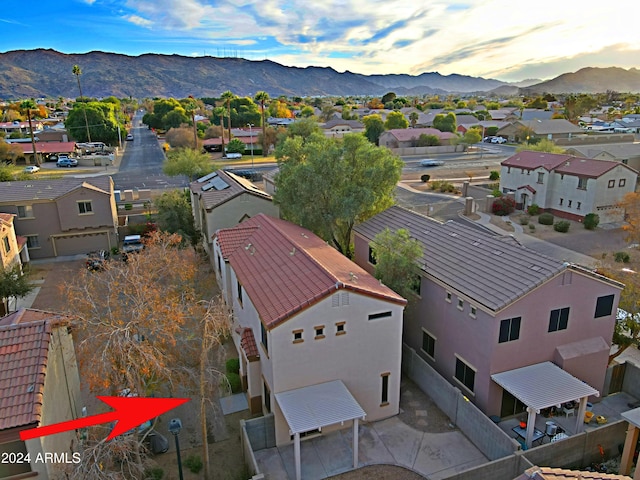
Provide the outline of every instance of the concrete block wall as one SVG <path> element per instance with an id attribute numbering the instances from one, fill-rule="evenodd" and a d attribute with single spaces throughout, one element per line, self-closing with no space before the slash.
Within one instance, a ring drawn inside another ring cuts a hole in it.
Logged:
<path id="1" fill-rule="evenodd" d="M 622 390 L 635 397 L 636 398 L 640 398 L 640 368 L 626 361 L 626 366 Z"/>
<path id="2" fill-rule="evenodd" d="M 512 480 L 520 475 L 527 469 L 533 466 L 522 454 L 522 452 L 519 452 L 514 455 L 487 463 L 456 474 L 452 476 L 446 477 L 446 480 Z"/>
<path id="3" fill-rule="evenodd" d="M 251 446 L 253 452 L 267 448 L 271 448 L 276 446 L 275 432 L 275 421 L 274 416 L 272 413 L 265 416 L 245 421 L 245 429 Z"/>
<path id="4" fill-rule="evenodd" d="M 241 441 L 243 452 L 243 456 L 246 465 L 250 474 L 252 475 L 261 474 L 252 448 L 251 442 L 247 433 L 245 420 L 240 420 L 241 432 Z"/>

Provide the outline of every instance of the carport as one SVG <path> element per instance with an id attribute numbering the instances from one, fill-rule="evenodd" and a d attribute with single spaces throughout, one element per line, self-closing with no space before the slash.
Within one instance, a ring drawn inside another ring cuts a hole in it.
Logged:
<path id="1" fill-rule="evenodd" d="M 324 427 L 353 420 L 353 465 L 356 469 L 358 465 L 358 423 L 360 418 L 364 419 L 366 413 L 352 395 L 340 379 L 328 382 L 274 394 L 276 399 L 290 430 L 290 434 L 294 436 L 294 452 L 296 480 L 301 480 L 300 447 L 301 433 L 320 430 Z"/>
<path id="2" fill-rule="evenodd" d="M 555 406 L 559 407 L 565 403 L 579 400 L 579 407 L 576 417 L 576 424 L 575 433 L 582 431 L 584 424 L 583 422 L 588 396 L 599 396 L 599 392 L 589 385 L 560 368 L 552 362 L 545 362 L 491 375 L 491 379 L 527 406 L 528 415 L 525 441 L 527 448 L 531 447 L 534 432 L 536 415 L 543 409 Z"/>

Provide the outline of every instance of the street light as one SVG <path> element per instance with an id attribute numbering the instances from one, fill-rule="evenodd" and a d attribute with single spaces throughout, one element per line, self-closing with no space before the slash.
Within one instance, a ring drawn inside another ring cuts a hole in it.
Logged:
<path id="1" fill-rule="evenodd" d="M 251 150 L 252 166 L 252 170 L 254 167 L 254 156 L 253 145 L 252 128 L 254 125 L 249 123 L 249 124 L 246 125 L 249 127 L 250 132 Z"/>
<path id="2" fill-rule="evenodd" d="M 170 420 L 168 427 L 170 433 L 174 435 L 176 448 L 178 465 L 179 475 L 179 479 L 183 480 L 183 476 L 181 460 L 179 441 L 178 436 L 181 430 L 182 426 L 181 420 L 179 418 L 175 418 Z"/>

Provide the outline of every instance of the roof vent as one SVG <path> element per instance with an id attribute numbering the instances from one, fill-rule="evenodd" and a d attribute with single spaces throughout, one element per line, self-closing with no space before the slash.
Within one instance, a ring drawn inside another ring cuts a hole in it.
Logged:
<path id="1" fill-rule="evenodd" d="M 500 256 L 504 253 L 502 251 L 498 250 L 494 250 L 493 249 L 492 254 L 499 256 Z"/>
<path id="2" fill-rule="evenodd" d="M 352 282 L 357 282 L 358 278 L 353 272 L 349 272 L 349 275 Z"/>
<path id="3" fill-rule="evenodd" d="M 538 265 L 531 265 L 530 268 L 531 269 L 535 271 L 540 271 L 541 269 L 542 268 Z"/>
<path id="4" fill-rule="evenodd" d="M 27 392 L 30 393 L 31 393 L 35 390 L 35 386 L 34 384 L 30 384 L 27 388 Z"/>
<path id="5" fill-rule="evenodd" d="M 476 246 L 480 245 L 480 242 L 476 240 L 477 241 L 472 242 L 473 247 L 474 246 Z"/>
<path id="6" fill-rule="evenodd" d="M 294 246 L 290 252 L 289 251 L 290 256 L 294 256 L 296 252 L 296 248 Z"/>

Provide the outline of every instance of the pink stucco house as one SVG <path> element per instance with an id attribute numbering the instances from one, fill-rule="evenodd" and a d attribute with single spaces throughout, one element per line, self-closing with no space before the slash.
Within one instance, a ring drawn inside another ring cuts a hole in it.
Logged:
<path id="1" fill-rule="evenodd" d="M 524 411 L 524 405 L 492 379 L 492 375 L 550 361 L 602 393 L 615 321 L 615 315 L 622 285 L 577 265 L 570 265 L 525 248 L 509 237 L 499 237 L 457 222 L 442 223 L 394 205 L 355 228 L 355 261 L 369 272 L 375 271 L 370 246 L 376 234 L 388 227 L 393 231 L 405 227 L 422 245 L 420 294 L 406 308 L 403 341 L 414 349 L 435 369 L 488 415 L 508 416 Z"/>
<path id="2" fill-rule="evenodd" d="M 316 435 L 334 429 L 353 425 L 357 434 L 357 421 L 363 417 L 372 422 L 399 413 L 402 320 L 406 301 L 308 230 L 280 219 L 259 214 L 232 228 L 222 229 L 215 234 L 214 251 L 217 278 L 227 305 L 233 310 L 234 338 L 240 359 L 240 371 L 252 412 L 274 413 L 276 445 L 284 445 L 307 435 Z M 344 417 L 345 412 L 359 412 L 359 414 Z"/>

